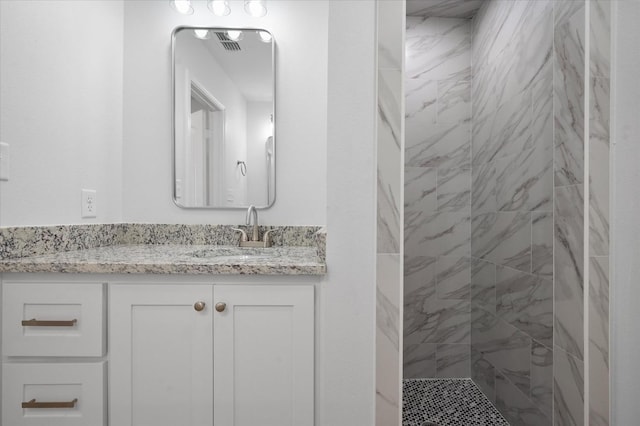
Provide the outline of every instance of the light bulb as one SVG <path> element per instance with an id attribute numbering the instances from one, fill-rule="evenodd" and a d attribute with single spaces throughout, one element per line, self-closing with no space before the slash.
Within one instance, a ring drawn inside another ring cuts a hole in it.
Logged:
<path id="1" fill-rule="evenodd" d="M 266 15 L 267 11 L 266 4 L 266 0 L 245 0 L 245 12 L 254 17 L 262 17 Z"/>
<path id="2" fill-rule="evenodd" d="M 217 16 L 225 16 L 229 15 L 231 10 L 229 5 L 228 0 L 208 0 L 208 6 L 212 13 Z"/>
<path id="3" fill-rule="evenodd" d="M 241 40 L 242 36 L 242 31 L 236 30 L 228 30 L 227 33 L 228 38 L 233 41 L 237 41 Z"/>
<path id="4" fill-rule="evenodd" d="M 188 15 L 193 14 L 193 9 L 191 5 L 191 1 L 189 0 L 171 0 L 170 4 L 176 11 L 182 14 Z"/>
<path id="5" fill-rule="evenodd" d="M 208 39 L 209 37 L 209 30 L 205 29 L 194 29 L 194 34 L 196 38 L 201 39 Z"/>
<path id="6" fill-rule="evenodd" d="M 261 41 L 265 43 L 270 43 L 272 40 L 272 36 L 269 32 L 265 31 L 257 31 Z"/>

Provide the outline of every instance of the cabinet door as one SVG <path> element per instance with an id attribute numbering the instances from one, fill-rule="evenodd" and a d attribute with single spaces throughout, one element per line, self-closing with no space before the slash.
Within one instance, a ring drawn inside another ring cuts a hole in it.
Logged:
<path id="1" fill-rule="evenodd" d="M 170 285 L 111 285 L 110 290 L 110 398 L 109 409 L 111 425 L 124 426 L 211 426 L 213 421 L 212 404 L 213 395 L 212 362 L 212 285 Z M 197 302 L 205 302 L 204 309 L 197 311 L 193 305 Z"/>
<path id="2" fill-rule="evenodd" d="M 312 286 L 284 286 L 214 285 L 214 298 L 217 311 L 221 302 L 226 304 L 225 309 L 221 312 L 214 312 L 214 417 L 216 426 L 313 426 L 314 419 L 314 295 Z"/>

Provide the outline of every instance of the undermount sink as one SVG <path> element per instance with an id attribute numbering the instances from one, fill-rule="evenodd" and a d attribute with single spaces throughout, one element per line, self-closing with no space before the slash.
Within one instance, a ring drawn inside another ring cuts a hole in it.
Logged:
<path id="1" fill-rule="evenodd" d="M 244 259 L 262 257 L 272 257 L 276 255 L 272 249 L 266 248 L 226 247 L 213 247 L 197 250 L 186 254 L 187 256 L 195 258 L 239 258 Z"/>

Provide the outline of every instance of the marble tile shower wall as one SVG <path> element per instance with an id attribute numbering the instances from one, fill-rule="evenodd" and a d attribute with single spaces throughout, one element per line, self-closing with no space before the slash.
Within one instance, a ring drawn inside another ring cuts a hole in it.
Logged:
<path id="1" fill-rule="evenodd" d="M 405 2 L 389 1 L 378 1 L 377 6 L 378 57 L 377 106 L 377 224 L 376 293 L 376 426 L 400 426 L 402 405 L 401 384 L 401 336 L 402 270 L 402 201 L 403 197 L 402 184 L 403 122 L 402 81 L 403 65 L 402 54 L 403 50 Z"/>
<path id="2" fill-rule="evenodd" d="M 585 61 L 589 52 L 585 52 L 585 2 L 581 1 L 554 2 L 554 136 L 555 162 L 554 259 L 555 280 L 554 295 L 554 422 L 558 425 L 585 425 L 584 412 L 584 260 L 584 193 Z"/>
<path id="3" fill-rule="evenodd" d="M 607 0 L 593 0 L 589 3 L 590 11 L 590 40 L 589 125 L 589 171 L 590 175 L 589 258 L 589 361 L 588 371 L 590 384 L 589 389 L 589 424 L 595 426 L 606 426 L 610 424 L 609 414 L 610 408 L 609 377 L 609 244 L 609 195 L 610 110 L 610 80 L 611 2 Z"/>
<path id="4" fill-rule="evenodd" d="M 553 58 L 554 30 L 553 1 L 539 0 L 506 1 L 492 0 L 484 4 L 473 21 L 472 154 L 471 245 L 471 376 L 511 424 L 522 425 L 551 425 L 553 414 L 554 319 L 553 314 L 554 157 Z"/>
<path id="5" fill-rule="evenodd" d="M 406 137 L 405 159 L 404 296 L 404 378 L 441 378 L 470 377 L 470 330 L 471 322 L 470 299 L 471 277 L 471 70 L 471 21 L 467 19 L 409 17 L 406 25 L 405 115 Z"/>

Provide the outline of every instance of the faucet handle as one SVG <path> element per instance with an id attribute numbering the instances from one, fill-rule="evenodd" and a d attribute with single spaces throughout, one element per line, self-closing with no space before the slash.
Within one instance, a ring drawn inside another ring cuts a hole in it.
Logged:
<path id="1" fill-rule="evenodd" d="M 244 242 L 248 241 L 248 237 L 246 232 L 244 230 L 237 228 L 232 228 L 233 231 L 240 232 L 240 234 L 241 232 L 240 241 Z"/>
<path id="2" fill-rule="evenodd" d="M 271 247 L 273 242 L 271 234 L 274 232 L 280 231 L 280 229 L 279 228 L 275 228 L 266 231 L 263 236 L 263 240 L 265 244 L 265 247 Z"/>

